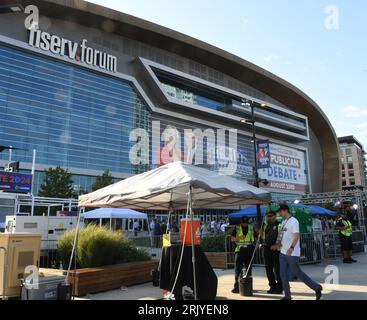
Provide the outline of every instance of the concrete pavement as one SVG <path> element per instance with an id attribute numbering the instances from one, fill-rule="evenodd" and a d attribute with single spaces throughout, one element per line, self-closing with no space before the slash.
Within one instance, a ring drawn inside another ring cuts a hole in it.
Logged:
<path id="1" fill-rule="evenodd" d="M 354 264 L 344 264 L 339 260 L 332 260 L 326 261 L 320 264 L 303 266 L 302 269 L 312 278 L 322 284 L 324 288 L 323 295 L 323 300 L 367 300 L 367 253 L 357 254 L 353 257 L 359 262 Z M 281 298 L 281 295 L 270 295 L 266 293 L 268 285 L 264 267 L 254 267 L 253 273 L 254 293 L 254 297 L 242 297 L 237 294 L 232 294 L 231 290 L 233 286 L 234 275 L 233 270 L 215 270 L 218 277 L 218 281 L 217 300 L 223 300 L 229 299 L 238 300 L 277 300 Z M 80 299 L 93 300 L 154 300 L 162 298 L 162 290 L 153 287 L 151 283 L 97 294 L 90 295 Z M 314 292 L 302 283 L 297 281 L 291 283 L 291 289 L 294 300 L 315 300 Z M 328 285 L 324 283 L 330 275 L 330 269 L 333 275 L 339 274 L 339 285 Z"/>

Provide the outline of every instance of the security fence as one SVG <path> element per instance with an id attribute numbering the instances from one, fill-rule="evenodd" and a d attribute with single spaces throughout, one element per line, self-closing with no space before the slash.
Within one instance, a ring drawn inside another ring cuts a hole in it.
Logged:
<path id="1" fill-rule="evenodd" d="M 300 237 L 301 257 L 300 262 L 302 264 L 307 264 L 320 263 L 324 259 L 325 255 L 325 251 L 323 243 L 323 237 L 322 233 L 313 233 L 309 234 L 301 234 Z M 227 235 L 226 240 L 227 266 L 229 268 L 234 267 L 235 255 L 234 251 L 236 245 L 231 241 L 231 237 Z M 264 253 L 264 248 L 261 244 L 255 254 L 254 263 L 255 266 L 265 266 Z"/>
<path id="2" fill-rule="evenodd" d="M 138 248 L 147 251 L 150 256 L 154 259 L 160 259 L 162 250 L 163 242 L 163 236 L 161 235 L 155 236 L 153 235 L 149 237 L 132 237 L 128 239 Z"/>
<path id="3" fill-rule="evenodd" d="M 323 240 L 325 251 L 325 258 L 329 259 L 333 259 L 340 258 L 342 255 L 339 234 L 339 232 L 334 230 L 328 232 L 323 235 Z M 355 253 L 360 252 L 364 252 L 364 248 L 365 244 L 364 239 L 364 235 L 362 231 L 354 230 L 352 235 L 353 247 L 353 252 Z"/>
<path id="4" fill-rule="evenodd" d="M 41 268 L 64 269 L 69 266 L 63 266 L 59 255 L 57 251 L 57 240 L 42 240 L 41 244 L 41 248 L 39 265 Z M 142 237 L 133 237 L 129 238 L 133 245 L 143 250 L 147 251 L 150 256 L 154 259 L 160 259 L 161 255 L 162 245 L 163 241 L 162 236 L 154 236 L 148 237 L 144 236 Z"/>
<path id="5" fill-rule="evenodd" d="M 62 266 L 61 260 L 58 254 L 57 249 L 57 240 L 42 240 L 41 243 L 41 249 L 40 256 L 39 267 L 43 268 L 62 269 L 68 267 L 66 266 Z"/>
<path id="6" fill-rule="evenodd" d="M 338 231 L 332 230 L 325 232 L 317 232 L 300 235 L 301 257 L 300 264 L 310 264 L 319 263 L 326 259 L 337 259 L 341 257 L 341 250 Z M 163 236 L 137 236 L 128 239 L 137 247 L 148 252 L 153 259 L 160 259 L 163 245 Z M 40 267 L 49 268 L 54 268 L 58 269 L 68 267 L 61 265 L 61 261 L 57 251 L 57 241 L 42 241 L 42 246 L 40 262 Z M 235 261 L 235 243 L 232 242 L 230 234 L 223 237 L 225 242 L 224 245 L 225 260 L 224 264 L 229 268 L 233 268 Z M 353 233 L 353 244 L 355 252 L 364 252 L 364 234 L 356 229 Z M 255 266 L 264 266 L 264 247 L 260 246 L 255 255 L 254 262 Z M 206 234 L 205 238 L 217 237 L 219 234 Z"/>

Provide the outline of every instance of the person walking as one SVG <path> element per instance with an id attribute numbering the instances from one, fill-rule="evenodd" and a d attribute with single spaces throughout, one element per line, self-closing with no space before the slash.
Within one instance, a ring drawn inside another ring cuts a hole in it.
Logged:
<path id="1" fill-rule="evenodd" d="M 220 229 L 221 233 L 225 233 L 226 229 L 229 225 L 229 223 L 225 221 L 223 221 L 220 227 Z"/>
<path id="2" fill-rule="evenodd" d="M 234 288 L 232 289 L 232 293 L 239 293 L 239 278 L 244 266 L 248 271 L 248 275 L 252 275 L 252 265 L 250 265 L 251 260 L 255 247 L 255 238 L 256 238 L 253 225 L 250 224 L 248 218 L 241 218 L 240 225 L 233 231 L 231 239 L 234 242 L 236 242 L 235 255 L 235 279 Z"/>
<path id="3" fill-rule="evenodd" d="M 215 220 L 214 219 L 211 223 L 211 232 L 212 234 L 216 234 L 217 232 L 217 221 Z"/>
<path id="4" fill-rule="evenodd" d="M 151 231 L 153 231 L 155 226 L 156 221 L 156 217 L 155 219 L 154 217 L 150 223 L 149 227 Z"/>
<path id="5" fill-rule="evenodd" d="M 277 222 L 276 212 L 270 211 L 267 215 L 267 223 L 266 227 L 259 232 L 263 241 L 264 251 L 264 257 L 265 263 L 266 273 L 269 283 L 270 288 L 266 293 L 273 294 L 282 294 L 283 290 L 282 287 L 282 283 L 280 275 L 280 271 L 279 256 L 280 253 L 276 245 L 279 233 L 281 229 L 281 223 Z"/>
<path id="6" fill-rule="evenodd" d="M 156 220 L 155 221 L 154 227 L 153 231 L 154 243 L 155 248 L 159 248 L 161 243 L 162 234 L 163 234 L 160 223 Z"/>
<path id="7" fill-rule="evenodd" d="M 272 248 L 281 248 L 280 257 L 280 276 L 281 276 L 284 293 L 282 300 L 292 300 L 288 277 L 289 273 L 289 270 L 300 280 L 304 282 L 308 287 L 315 291 L 317 301 L 322 297 L 322 286 L 314 281 L 301 270 L 300 265 L 300 240 L 299 223 L 297 219 L 292 216 L 289 210 L 289 206 L 286 204 L 281 204 L 279 211 L 284 219 L 276 244 Z"/>
<path id="8" fill-rule="evenodd" d="M 339 230 L 339 237 L 340 239 L 341 249 L 343 253 L 343 263 L 353 263 L 358 262 L 352 258 L 353 244 L 352 236 L 353 234 L 352 223 L 348 220 L 346 216 L 340 214 L 338 217 L 337 223 L 335 227 L 336 230 Z"/>
<path id="9" fill-rule="evenodd" d="M 137 237 L 140 230 L 140 224 L 138 220 L 136 219 L 135 219 L 133 224 L 134 236 Z"/>

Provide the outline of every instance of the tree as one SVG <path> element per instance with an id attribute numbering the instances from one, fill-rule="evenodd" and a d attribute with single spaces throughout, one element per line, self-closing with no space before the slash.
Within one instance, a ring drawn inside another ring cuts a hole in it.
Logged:
<path id="1" fill-rule="evenodd" d="M 75 191 L 74 193 L 73 185 L 72 174 L 59 166 L 55 168 L 50 168 L 45 171 L 45 176 L 42 184 L 40 187 L 39 196 L 45 197 L 60 198 L 71 198 L 75 196 Z"/>
<path id="2" fill-rule="evenodd" d="M 109 170 L 105 170 L 102 175 L 97 177 L 96 180 L 97 181 L 93 184 L 92 189 L 94 191 L 101 189 L 112 184 L 113 184 L 113 178 L 110 173 Z"/>

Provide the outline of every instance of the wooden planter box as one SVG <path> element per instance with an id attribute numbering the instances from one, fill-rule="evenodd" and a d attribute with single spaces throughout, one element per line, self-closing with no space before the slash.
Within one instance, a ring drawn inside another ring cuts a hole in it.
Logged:
<path id="1" fill-rule="evenodd" d="M 228 253 L 222 252 L 206 252 L 205 254 L 208 259 L 209 263 L 211 264 L 212 268 L 225 269 L 229 268 L 231 266 L 228 266 L 227 262 L 227 257 Z M 228 261 L 228 262 L 230 265 L 230 261 Z"/>
<path id="2" fill-rule="evenodd" d="M 159 261 L 155 260 L 151 260 L 151 261 L 137 262 L 108 266 L 97 268 L 93 268 L 77 269 L 75 272 L 71 270 L 69 277 L 69 281 L 73 286 L 73 294 L 78 297 L 83 296 L 89 293 L 97 293 L 117 289 L 123 286 L 131 286 L 152 281 L 151 270 L 158 268 Z M 43 274 L 56 274 L 48 270 L 43 270 Z"/>

